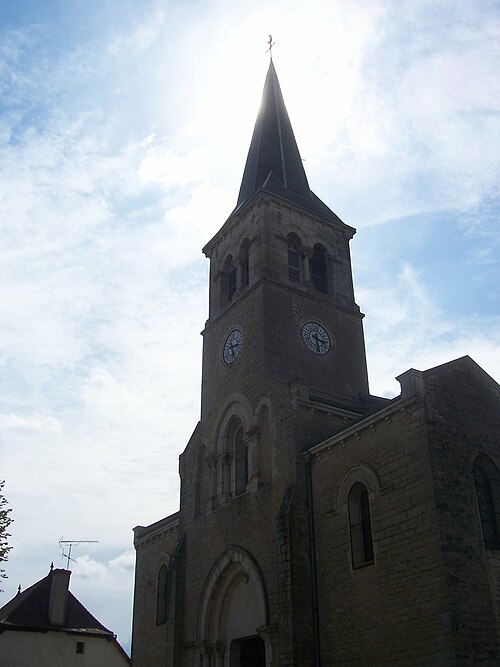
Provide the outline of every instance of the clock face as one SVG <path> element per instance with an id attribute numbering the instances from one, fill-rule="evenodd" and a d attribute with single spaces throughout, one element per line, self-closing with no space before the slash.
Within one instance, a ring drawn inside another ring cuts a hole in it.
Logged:
<path id="1" fill-rule="evenodd" d="M 224 344 L 223 351 L 223 359 L 226 364 L 231 364 L 235 360 L 239 353 L 241 348 L 242 342 L 242 332 L 238 329 L 233 329 L 228 335 Z"/>
<path id="2" fill-rule="evenodd" d="M 327 331 L 319 324 L 315 322 L 306 322 L 302 328 L 302 337 L 307 347 L 315 354 L 324 355 L 331 349 L 331 340 Z"/>

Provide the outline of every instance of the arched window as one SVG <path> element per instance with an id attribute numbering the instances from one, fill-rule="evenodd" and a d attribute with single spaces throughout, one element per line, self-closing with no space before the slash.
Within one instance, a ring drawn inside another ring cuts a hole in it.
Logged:
<path id="1" fill-rule="evenodd" d="M 249 286 L 249 242 L 246 238 L 241 247 L 240 253 L 241 271 L 241 288 L 243 289 Z"/>
<path id="2" fill-rule="evenodd" d="M 239 495 L 245 491 L 248 483 L 248 449 L 244 441 L 244 431 L 242 426 L 236 433 L 234 439 L 235 482 L 234 486 L 235 490 L 235 495 Z"/>
<path id="3" fill-rule="evenodd" d="M 222 294 L 224 302 L 230 302 L 236 293 L 237 283 L 237 269 L 233 262 L 233 258 L 230 254 L 226 259 L 224 263 L 222 287 Z"/>
<path id="4" fill-rule="evenodd" d="M 164 563 L 159 570 L 157 581 L 157 589 L 156 624 L 158 625 L 166 623 L 167 611 L 167 598 L 168 576 L 167 568 Z"/>
<path id="5" fill-rule="evenodd" d="M 303 260 L 299 240 L 293 235 L 288 235 L 288 273 L 290 281 L 298 283 L 302 282 Z"/>
<path id="6" fill-rule="evenodd" d="M 489 548 L 500 548 L 499 531 L 498 526 L 499 522 L 498 509 L 499 478 L 497 469 L 493 462 L 486 457 L 482 457 L 474 463 L 473 473 L 481 524 L 485 546 Z"/>
<path id="7" fill-rule="evenodd" d="M 234 417 L 231 421 L 227 433 L 227 450 L 231 458 L 231 491 L 233 496 L 240 495 L 246 490 L 249 476 L 249 461 L 248 448 L 245 442 L 245 433 L 243 425 L 241 421 L 238 417 Z"/>
<path id="8" fill-rule="evenodd" d="M 349 493 L 348 500 L 348 506 L 352 564 L 354 569 L 373 563 L 374 559 L 374 555 L 370 511 L 368 492 L 365 486 L 360 482 L 356 482 L 352 487 Z"/>
<path id="9" fill-rule="evenodd" d="M 309 262 L 311 279 L 314 286 L 319 292 L 327 292 L 327 264 L 326 253 L 324 249 L 320 244 L 316 244 L 313 249 L 313 253 Z"/>

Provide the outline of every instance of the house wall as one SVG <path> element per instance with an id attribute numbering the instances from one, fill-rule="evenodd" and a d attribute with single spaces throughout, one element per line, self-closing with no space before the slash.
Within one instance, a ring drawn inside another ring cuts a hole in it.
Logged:
<path id="1" fill-rule="evenodd" d="M 0 666 L 5 667 L 109 667 L 125 667 L 130 664 L 121 651 L 112 640 L 105 638 L 73 634 L 60 631 L 37 632 L 6 630 L 0 634 Z M 84 654 L 76 653 L 77 642 L 84 643 Z"/>

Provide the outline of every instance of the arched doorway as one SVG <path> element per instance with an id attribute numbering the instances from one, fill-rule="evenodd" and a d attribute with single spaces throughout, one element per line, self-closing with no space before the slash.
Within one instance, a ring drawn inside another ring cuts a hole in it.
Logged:
<path id="1" fill-rule="evenodd" d="M 231 640 L 230 647 L 230 667 L 265 667 L 266 663 L 265 659 L 266 653 L 264 640 L 259 636 Z"/>
<path id="2" fill-rule="evenodd" d="M 238 547 L 231 547 L 221 557 L 214 566 L 207 580 L 201 604 L 198 629 L 199 633 L 200 662 L 203 667 L 268 667 L 271 663 L 271 647 L 267 627 L 267 603 L 261 575 L 252 557 L 244 550 Z"/>

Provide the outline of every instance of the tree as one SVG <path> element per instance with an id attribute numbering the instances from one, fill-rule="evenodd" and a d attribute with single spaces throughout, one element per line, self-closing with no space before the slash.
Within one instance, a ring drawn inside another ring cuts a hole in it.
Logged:
<path id="1" fill-rule="evenodd" d="M 7 539 L 10 535 L 7 530 L 12 521 L 9 515 L 12 509 L 6 507 L 7 502 L 2 493 L 2 490 L 4 485 L 4 481 L 0 481 L 0 564 L 8 559 L 8 554 L 12 547 L 8 545 Z M 0 568 L 0 579 L 6 578 L 7 576 L 2 568 Z"/>

